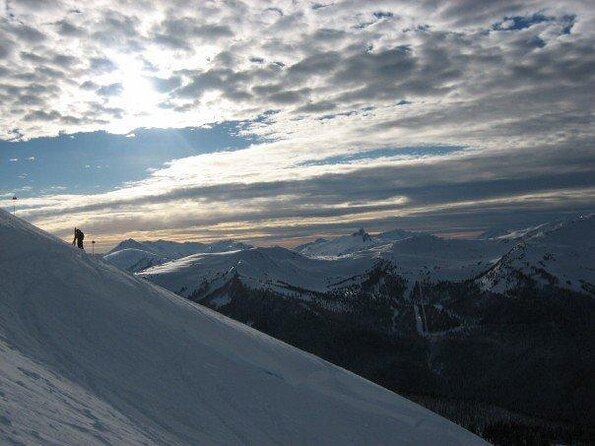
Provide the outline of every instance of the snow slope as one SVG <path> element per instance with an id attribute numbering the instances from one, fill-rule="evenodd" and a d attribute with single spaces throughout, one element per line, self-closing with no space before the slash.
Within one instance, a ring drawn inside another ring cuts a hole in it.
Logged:
<path id="1" fill-rule="evenodd" d="M 588 215 L 560 222 L 542 225 L 522 231 L 517 231 L 521 240 L 489 270 L 479 278 L 478 282 L 483 288 L 498 292 L 504 292 L 516 286 L 526 276 L 541 285 L 550 284 L 583 292 L 595 294 L 595 215 Z"/>
<path id="2" fill-rule="evenodd" d="M 297 252 L 280 247 L 271 247 L 267 248 L 256 248 L 216 254 L 197 254 L 145 270 L 140 275 L 161 286 L 187 296 L 197 289 L 206 281 L 212 290 L 222 285 L 237 275 L 244 284 L 252 288 L 275 290 L 284 294 L 291 293 L 291 287 L 297 287 L 312 291 L 325 292 L 339 285 L 344 285 L 360 276 L 373 266 L 373 256 L 349 257 L 335 259 L 309 258 Z"/>
<path id="3" fill-rule="evenodd" d="M 130 248 L 125 248 L 111 253 L 104 256 L 104 260 L 120 269 L 131 272 L 140 272 L 152 266 L 161 264 L 166 262 L 171 259 L 142 249 Z"/>
<path id="4" fill-rule="evenodd" d="M 190 444 L 392 444 L 431 445 L 486 444 L 477 437 L 433 413 L 359 377 L 116 269 L 5 213 L 0 210 L 0 444 Z"/>
<path id="5" fill-rule="evenodd" d="M 243 243 L 230 240 L 223 240 L 208 244 L 193 242 L 189 242 L 181 243 L 163 240 L 139 242 L 133 239 L 129 239 L 121 242 L 106 255 L 104 256 L 104 260 L 123 270 L 131 272 L 139 272 L 152 266 L 159 265 L 169 261 L 177 259 L 198 253 L 217 252 L 223 252 L 250 248 L 250 246 Z"/>
<path id="6" fill-rule="evenodd" d="M 397 273 L 413 282 L 418 279 L 459 281 L 472 278 L 491 267 L 504 254 L 513 246 L 505 241 L 487 240 L 444 239 L 428 234 L 421 234 L 404 239 L 396 241 L 385 250 L 381 257 L 395 265 Z"/>
<path id="7" fill-rule="evenodd" d="M 124 249 L 132 248 L 147 251 L 160 256 L 171 260 L 198 253 L 213 252 L 223 252 L 241 249 L 246 249 L 250 247 L 249 245 L 232 240 L 222 240 L 211 243 L 189 242 L 183 242 L 183 243 L 164 240 L 150 241 L 144 241 L 140 242 L 133 239 L 129 239 L 119 243 L 116 247 L 111 250 L 108 254 L 114 253 Z"/>
<path id="8" fill-rule="evenodd" d="M 362 229 L 350 235 L 336 238 L 329 240 L 323 239 L 319 239 L 313 242 L 295 247 L 294 250 L 310 257 L 335 257 L 350 254 L 376 245 L 376 243 L 369 234 Z"/>
<path id="9" fill-rule="evenodd" d="M 417 233 L 401 230 L 395 230 L 374 235 L 369 234 L 363 229 L 360 230 L 350 235 L 343 236 L 332 239 L 321 239 L 295 247 L 294 250 L 309 257 L 318 258 L 326 258 L 339 257 L 353 254 L 358 252 L 385 245 L 414 236 Z"/>

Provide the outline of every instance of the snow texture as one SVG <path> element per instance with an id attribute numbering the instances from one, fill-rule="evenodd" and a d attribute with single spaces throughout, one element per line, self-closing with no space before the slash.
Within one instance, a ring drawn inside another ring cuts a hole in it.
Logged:
<path id="1" fill-rule="evenodd" d="M 442 445 L 485 444 L 481 439 L 425 409 L 355 375 L 121 271 L 0 210 L 0 444 L 168 444 L 260 444 L 375 444 Z"/>

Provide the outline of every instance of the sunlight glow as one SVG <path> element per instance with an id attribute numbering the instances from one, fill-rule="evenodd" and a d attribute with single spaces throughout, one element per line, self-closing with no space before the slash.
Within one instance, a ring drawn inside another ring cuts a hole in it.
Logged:
<path id="1" fill-rule="evenodd" d="M 120 81 L 122 85 L 122 93 L 118 99 L 122 107 L 127 115 L 147 114 L 153 112 L 159 103 L 160 99 L 160 95 L 155 89 L 140 65 L 137 61 L 126 60 L 120 64 Z"/>

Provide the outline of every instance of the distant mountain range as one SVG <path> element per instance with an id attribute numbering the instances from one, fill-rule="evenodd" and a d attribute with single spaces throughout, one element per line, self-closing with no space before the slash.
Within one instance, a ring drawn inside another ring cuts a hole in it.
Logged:
<path id="1" fill-rule="evenodd" d="M 594 368 L 595 321 L 595 217 L 588 215 L 518 230 L 498 231 L 473 240 L 443 239 L 430 234 L 398 230 L 373 236 L 361 230 L 336 239 L 322 239 L 290 249 L 280 247 L 246 248 L 225 252 L 200 252 L 141 270 L 139 276 L 298 347 L 311 352 L 420 402 L 492 441 L 504 424 L 529 442 L 594 437 L 595 392 L 588 384 Z"/>
<path id="2" fill-rule="evenodd" d="M 358 231 L 350 235 L 331 239 L 321 239 L 295 247 L 294 250 L 307 256 L 320 257 L 333 257 L 342 256 L 379 246 L 414 236 L 416 233 L 408 231 L 396 230 L 375 235 L 369 235 L 363 228 Z"/>
<path id="3" fill-rule="evenodd" d="M 121 242 L 104 256 L 105 260 L 123 270 L 130 272 L 139 272 L 156 265 L 158 265 L 197 253 L 213 253 L 247 249 L 251 247 L 243 243 L 229 240 L 223 240 L 207 244 L 195 242 L 186 242 L 182 243 L 162 240 L 140 242 L 133 239 L 129 239 Z"/>
<path id="4" fill-rule="evenodd" d="M 515 287 L 520 279 L 529 278 L 542 285 L 547 283 L 585 293 L 593 293 L 595 255 L 589 244 L 593 231 L 595 218 L 588 216 L 478 240 L 444 239 L 425 233 L 394 231 L 373 236 L 361 230 L 351 235 L 329 240 L 324 239 L 298 246 L 292 250 L 280 247 L 254 248 L 235 242 L 219 242 L 213 245 L 189 246 L 181 245 L 187 250 L 194 250 L 193 255 L 183 257 L 176 243 L 170 251 L 150 249 L 150 244 L 142 250 L 158 257 L 160 262 L 141 268 L 142 262 L 135 262 L 133 270 L 168 288 L 178 292 L 183 288 L 186 294 L 193 293 L 199 288 L 213 290 L 236 275 L 248 287 L 272 290 L 284 294 L 293 293 L 296 288 L 304 290 L 303 294 L 336 290 L 360 281 L 379 264 L 388 265 L 412 287 L 419 279 L 427 282 L 473 280 L 487 291 L 497 291 Z M 114 257 L 131 253 L 125 248 L 108 255 L 107 260 L 116 264 Z"/>

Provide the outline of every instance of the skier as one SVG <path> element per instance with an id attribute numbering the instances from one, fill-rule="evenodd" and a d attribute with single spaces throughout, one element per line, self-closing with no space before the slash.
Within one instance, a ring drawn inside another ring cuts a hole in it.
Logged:
<path id="1" fill-rule="evenodd" d="M 74 239 L 72 243 L 73 247 L 74 246 L 76 242 L 77 248 L 84 249 L 83 243 L 84 237 L 84 233 L 79 229 L 75 227 L 74 230 Z"/>

